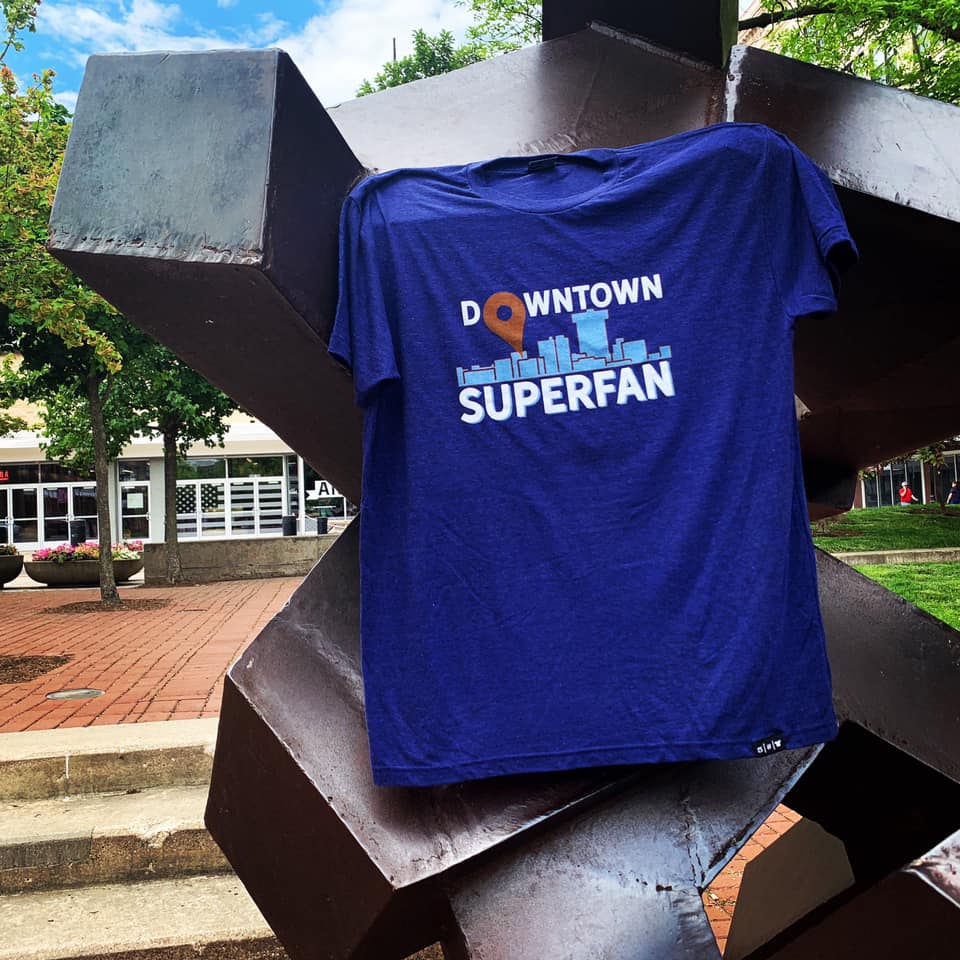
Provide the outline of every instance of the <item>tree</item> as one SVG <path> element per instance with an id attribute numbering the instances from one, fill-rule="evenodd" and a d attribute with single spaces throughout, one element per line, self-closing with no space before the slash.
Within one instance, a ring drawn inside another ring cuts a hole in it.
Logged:
<path id="1" fill-rule="evenodd" d="M 22 49 L 21 34 L 34 31 L 39 0 L 0 0 L 6 39 L 0 50 L 0 304 L 4 305 L 5 342 L 14 348 L 21 339 L 42 351 L 33 334 L 58 338 L 64 347 L 79 351 L 67 364 L 73 385 L 81 384 L 89 406 L 97 475 L 105 481 L 107 474 L 107 443 L 103 415 L 115 372 L 122 366 L 121 354 L 107 332 L 118 312 L 46 252 L 47 226 L 68 133 L 67 111 L 53 99 L 53 71 L 46 70 L 22 90 L 3 59 L 9 51 Z M 107 483 L 97 484 L 102 602 L 119 604 L 111 557 L 111 538 Z M 35 390 L 50 391 L 50 378 L 22 381 Z M 46 366 L 42 363 L 33 368 L 39 378 Z"/>
<path id="2" fill-rule="evenodd" d="M 23 49 L 19 36 L 34 29 L 39 0 L 1 0 L 7 41 L 0 50 L 0 342 L 22 353 L 24 366 L 5 365 L 0 382 L 0 401 L 14 390 L 43 403 L 47 453 L 70 464 L 93 466 L 97 482 L 102 601 L 119 603 L 112 567 L 108 476 L 110 463 L 135 434 L 159 433 L 164 439 L 168 576 L 172 583 L 181 578 L 176 519 L 176 456 L 189 442 L 223 441 L 223 419 L 234 407 L 232 401 L 131 324 L 72 273 L 48 255 L 44 247 L 52 201 L 69 130 L 67 111 L 53 100 L 53 71 L 46 71 L 22 91 L 2 59 L 10 49 Z"/>
<path id="3" fill-rule="evenodd" d="M 960 0 L 828 0 L 822 3 L 784 3 L 779 0 L 763 0 L 764 14 L 739 21 L 740 30 L 772 26 L 771 40 L 776 49 L 788 56 L 904 89 L 917 94 L 953 103 L 960 103 Z"/>
<path id="4" fill-rule="evenodd" d="M 367 79 L 363 80 L 357 91 L 358 97 L 427 77 L 442 74 L 479 61 L 485 57 L 485 51 L 477 44 L 456 45 L 453 34 L 445 30 L 434 36 L 429 36 L 421 28 L 413 32 L 414 52 L 408 56 L 385 63 L 372 82 Z"/>
<path id="5" fill-rule="evenodd" d="M 24 32 L 35 32 L 35 22 L 41 0 L 2 0 L 0 6 L 4 19 L 4 29 L 5 39 L 0 50 L 0 61 L 2 61 L 10 50 L 19 51 L 23 49 L 23 44 L 19 37 Z"/>
<path id="6" fill-rule="evenodd" d="M 130 403 L 144 410 L 147 418 L 143 429 L 162 436 L 164 461 L 166 580 L 172 585 L 182 581 L 182 568 L 177 523 L 176 498 L 177 465 L 178 455 L 185 455 L 190 443 L 222 444 L 225 431 L 224 419 L 237 407 L 232 400 L 159 344 L 154 343 L 124 366 L 134 390 Z"/>
<path id="7" fill-rule="evenodd" d="M 358 97 L 427 77 L 439 75 L 540 40 L 542 33 L 541 3 L 528 0 L 457 0 L 457 5 L 471 10 L 475 23 L 467 30 L 467 43 L 457 45 L 453 34 L 445 30 L 433 37 L 419 29 L 413 32 L 414 53 L 398 60 L 386 62 L 373 81 L 364 79 L 357 91 Z"/>
<path id="8" fill-rule="evenodd" d="M 46 430 L 53 426 L 47 449 L 52 455 L 70 464 L 93 467 L 96 479 L 101 598 L 105 604 L 118 604 L 120 599 L 113 573 L 111 524 L 109 508 L 109 465 L 140 425 L 137 412 L 113 396 L 121 365 L 113 370 L 107 368 L 91 343 L 72 347 L 60 336 L 39 325 L 14 308 L 0 324 L 0 344 L 18 353 L 24 360 L 18 369 L 7 363 L 3 370 L 3 392 L 10 395 L 13 391 L 44 406 Z M 130 352 L 143 336 L 116 314 L 104 312 L 98 318 L 89 313 L 84 322 L 101 324 L 100 334 L 109 340 L 111 350 L 121 356 L 123 350 Z"/>
<path id="9" fill-rule="evenodd" d="M 4 410 L 0 410 L 0 438 L 6 437 L 15 432 L 27 429 L 27 423 L 22 418 L 9 414 Z"/>
<path id="10" fill-rule="evenodd" d="M 469 9 L 474 17 L 474 23 L 466 32 L 471 42 L 481 45 L 487 52 L 487 56 L 512 50 L 540 41 L 542 37 L 542 3 L 529 0 L 458 0 L 457 5 Z"/>

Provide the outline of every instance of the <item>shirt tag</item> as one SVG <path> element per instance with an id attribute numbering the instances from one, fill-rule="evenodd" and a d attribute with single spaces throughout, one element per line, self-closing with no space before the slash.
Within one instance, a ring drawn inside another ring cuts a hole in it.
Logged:
<path id="1" fill-rule="evenodd" d="M 552 169 L 556 166 L 557 160 L 557 156 L 544 156 L 532 159 L 528 163 L 528 172 L 532 173 L 544 171 Z"/>
<path id="2" fill-rule="evenodd" d="M 778 752 L 786 748 L 781 733 L 774 733 L 768 737 L 757 741 L 752 744 L 753 751 L 756 756 L 764 756 Z"/>

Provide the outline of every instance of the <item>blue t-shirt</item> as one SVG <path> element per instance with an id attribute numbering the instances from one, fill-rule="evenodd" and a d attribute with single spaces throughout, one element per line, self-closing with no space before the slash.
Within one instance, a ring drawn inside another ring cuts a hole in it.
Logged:
<path id="1" fill-rule="evenodd" d="M 358 403 L 365 409 L 361 523 L 361 633 L 366 712 L 374 779 L 378 784 L 429 785 L 502 774 L 615 764 L 744 757 L 826 741 L 836 733 L 801 469 L 793 390 L 792 335 L 796 316 L 835 310 L 837 269 L 856 254 L 827 176 L 783 137 L 761 125 L 723 124 L 623 149 L 594 149 L 553 158 L 507 158 L 461 166 L 390 171 L 363 181 L 344 203 L 341 227 L 340 298 L 329 351 L 352 371 Z M 727 491 L 726 498 L 696 494 L 703 489 Z"/>

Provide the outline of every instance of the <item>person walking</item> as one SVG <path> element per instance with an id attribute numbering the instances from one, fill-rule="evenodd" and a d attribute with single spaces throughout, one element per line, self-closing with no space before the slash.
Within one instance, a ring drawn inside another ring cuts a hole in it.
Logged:
<path id="1" fill-rule="evenodd" d="M 913 493 L 905 479 L 901 484 L 899 492 L 900 502 L 900 506 L 908 506 L 912 503 L 918 503 L 919 501 L 913 494 Z"/>
<path id="2" fill-rule="evenodd" d="M 960 506 L 960 487 L 955 479 L 952 483 L 946 499 L 946 505 L 955 505 Z"/>

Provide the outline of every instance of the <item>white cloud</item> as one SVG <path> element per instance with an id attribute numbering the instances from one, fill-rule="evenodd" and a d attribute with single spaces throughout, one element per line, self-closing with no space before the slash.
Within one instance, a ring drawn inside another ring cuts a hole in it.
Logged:
<path id="1" fill-rule="evenodd" d="M 228 8 L 234 6 L 237 0 L 216 0 L 216 4 L 218 8 Z"/>
<path id="2" fill-rule="evenodd" d="M 183 13 L 178 5 L 150 0 L 132 0 L 127 4 L 103 0 L 98 3 L 72 3 L 49 0 L 40 7 L 37 27 L 45 35 L 66 44 L 70 49 L 74 62 L 83 63 L 91 52 L 170 50 L 198 50 L 229 46 L 229 42 L 214 32 L 195 28 L 184 32 L 176 30 Z"/>
<path id="3" fill-rule="evenodd" d="M 63 105 L 72 113 L 74 112 L 78 96 L 78 91 L 70 90 L 65 91 L 57 91 L 54 96 L 55 101 Z"/>
<path id="4" fill-rule="evenodd" d="M 298 31 L 280 35 L 273 44 L 289 53 L 323 104 L 329 106 L 353 97 L 356 89 L 364 78 L 371 79 L 392 56 L 392 40 L 396 38 L 398 56 L 404 56 L 412 51 L 411 34 L 419 27 L 432 35 L 446 28 L 460 38 L 471 21 L 469 12 L 445 0 L 346 0 L 340 6 L 328 13 L 313 17 Z"/>
<path id="5" fill-rule="evenodd" d="M 207 28 L 196 22 L 194 12 L 188 20 L 179 4 L 154 0 L 89 0 L 83 3 L 66 0 L 45 0 L 40 9 L 38 27 L 46 37 L 66 47 L 64 58 L 82 66 L 89 54 L 125 51 L 196 50 L 267 46 L 283 48 L 290 54 L 322 102 L 329 106 L 351 98 L 364 77 L 371 79 L 392 55 L 392 41 L 396 37 L 398 57 L 412 52 L 411 34 L 418 27 L 433 35 L 446 28 L 460 38 L 471 21 L 470 13 L 448 0 L 345 0 L 297 27 L 272 12 L 262 13 L 243 29 L 227 32 Z M 216 0 L 219 8 L 232 4 L 236 0 Z"/>

